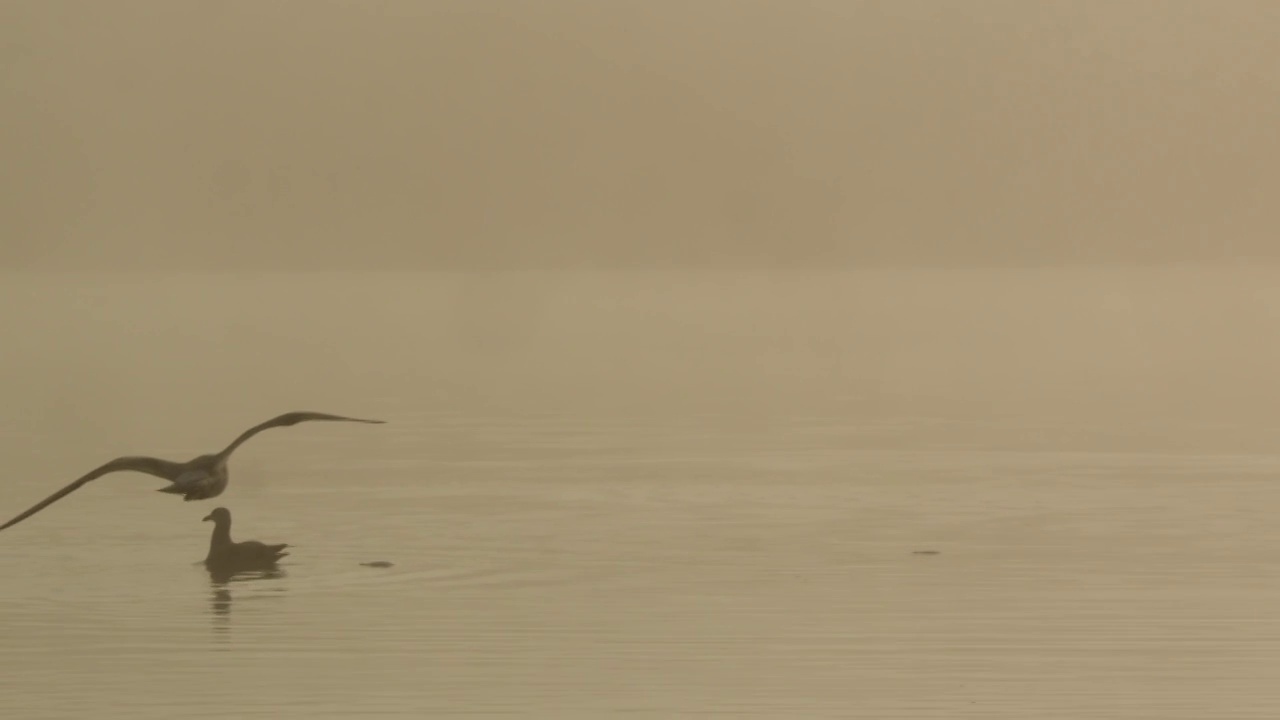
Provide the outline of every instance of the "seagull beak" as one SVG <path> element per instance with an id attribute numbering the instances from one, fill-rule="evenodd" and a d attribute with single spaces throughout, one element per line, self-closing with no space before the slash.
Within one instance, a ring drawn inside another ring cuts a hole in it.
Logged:
<path id="1" fill-rule="evenodd" d="M 213 518 L 212 514 L 210 514 L 205 516 L 202 520 L 203 521 L 208 521 L 213 520 Z"/>

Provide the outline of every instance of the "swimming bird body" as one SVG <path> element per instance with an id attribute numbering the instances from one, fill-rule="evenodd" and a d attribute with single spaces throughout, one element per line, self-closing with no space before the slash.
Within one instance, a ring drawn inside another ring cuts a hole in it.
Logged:
<path id="1" fill-rule="evenodd" d="M 236 449 L 258 433 L 271 428 L 290 426 L 307 421 L 340 421 L 381 424 L 385 421 L 363 419 L 306 411 L 298 411 L 284 414 L 249 428 L 218 453 L 201 455 L 186 462 L 177 462 L 146 456 L 126 456 L 114 459 L 91 471 L 19 515 L 0 526 L 0 530 L 10 527 L 86 484 L 110 473 L 128 471 L 151 475 L 169 481 L 170 485 L 159 489 L 160 492 L 181 495 L 187 501 L 208 499 L 221 495 L 229 483 L 228 459 Z"/>
<path id="2" fill-rule="evenodd" d="M 217 507 L 202 520 L 215 523 L 205 564 L 209 570 L 221 573 L 230 573 L 246 570 L 264 569 L 275 565 L 277 561 L 289 553 L 283 551 L 288 544 L 267 544 L 257 541 L 234 542 L 230 537 L 231 517 L 230 511 L 224 507 Z"/>

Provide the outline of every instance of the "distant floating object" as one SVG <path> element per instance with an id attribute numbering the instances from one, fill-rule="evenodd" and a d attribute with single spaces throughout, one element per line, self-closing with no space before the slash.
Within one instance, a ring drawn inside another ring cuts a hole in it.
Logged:
<path id="1" fill-rule="evenodd" d="M 934 550 L 916 550 L 911 554 L 918 555 L 927 555 L 931 556 L 940 554 L 940 551 Z"/>
<path id="2" fill-rule="evenodd" d="M 369 562 L 363 562 L 359 564 L 367 567 L 382 568 L 386 568 L 393 567 L 393 563 L 386 561 L 373 561 Z"/>
<path id="3" fill-rule="evenodd" d="M 208 499 L 221 495 L 229 481 L 227 462 L 233 451 L 256 434 L 271 428 L 289 426 L 308 421 L 341 421 L 382 424 L 386 421 L 361 419 L 306 411 L 296 411 L 284 414 L 255 426 L 244 432 L 217 454 L 203 455 L 182 463 L 145 456 L 128 456 L 115 459 L 95 469 L 1 526 L 0 530 L 10 527 L 91 481 L 113 472 L 130 471 L 152 475 L 169 481 L 171 485 L 157 489 L 161 492 L 183 495 L 186 501 Z"/>

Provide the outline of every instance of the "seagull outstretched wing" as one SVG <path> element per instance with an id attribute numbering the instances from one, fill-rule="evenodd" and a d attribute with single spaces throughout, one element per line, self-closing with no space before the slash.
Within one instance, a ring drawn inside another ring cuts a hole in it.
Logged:
<path id="1" fill-rule="evenodd" d="M 0 526 L 1 531 L 21 521 L 86 484 L 109 473 L 127 471 L 143 473 L 172 481 L 176 480 L 187 467 L 187 463 L 181 463 L 145 456 L 126 456 L 115 459 L 100 466 L 56 492 L 19 515 Z"/>
<path id="2" fill-rule="evenodd" d="M 256 425 L 242 433 L 217 455 L 223 458 L 228 457 L 234 450 L 257 434 L 265 430 L 277 427 L 285 427 L 308 421 L 342 421 L 384 425 L 385 421 L 355 418 L 316 412 L 304 411 L 295 411 L 286 413 Z"/>

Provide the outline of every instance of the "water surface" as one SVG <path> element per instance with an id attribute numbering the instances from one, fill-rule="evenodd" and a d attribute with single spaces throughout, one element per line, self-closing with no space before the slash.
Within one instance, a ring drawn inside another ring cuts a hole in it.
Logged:
<path id="1" fill-rule="evenodd" d="M 578 276 L 321 275 L 8 276 L 0 286 L 0 381 L 7 404 L 0 416 L 0 514 L 8 518 L 105 459 L 138 452 L 182 459 L 218 448 L 246 426 L 287 410 L 308 409 L 388 420 L 381 427 L 317 423 L 266 432 L 236 452 L 229 491 L 213 502 L 183 503 L 138 474 L 104 477 L 0 535 L 0 716 L 7 718 L 719 717 L 816 718 L 1276 718 L 1280 713 L 1280 608 L 1274 407 L 1275 283 L 1258 277 L 1218 280 L 1214 293 L 1174 280 L 1030 275 Z M 294 545 L 277 575 L 215 583 L 199 565 L 212 527 L 199 521 L 217 503 L 233 510 L 233 537 Z"/>
<path id="2" fill-rule="evenodd" d="M 5 643 L 0 655 L 0 705 L 10 717 L 105 717 L 627 716 L 890 717 L 1266 717 L 1280 707 L 1273 658 L 1280 647 L 1280 582 L 1274 575 L 1274 460 L 1263 456 L 1003 451 L 971 447 L 873 449 L 869 437 L 909 446 L 925 422 L 860 427 L 821 417 L 791 418 L 749 431 L 729 418 L 612 419 L 575 417 L 399 414 L 385 406 L 390 441 L 352 428 L 312 424 L 262 438 L 258 467 L 240 468 L 220 502 L 234 508 L 234 536 L 295 544 L 278 575 L 214 583 L 197 564 L 207 541 L 206 504 L 175 502 L 139 475 L 98 482 L 5 533 L 0 558 Z M 9 505 L 41 497 L 55 478 L 23 477 L 4 493 Z M 442 456 L 422 448 L 456 447 Z"/>

